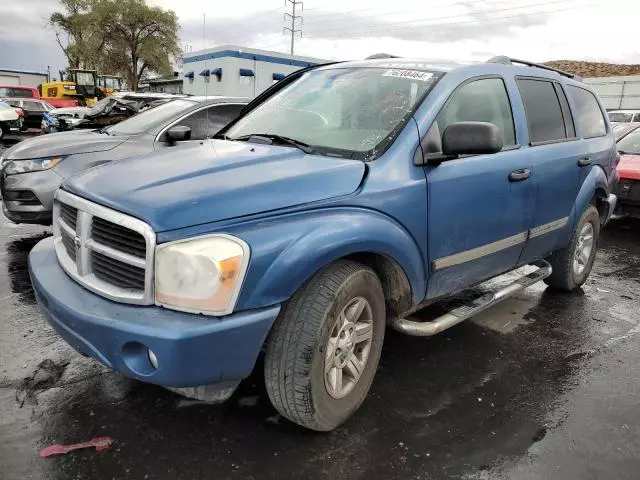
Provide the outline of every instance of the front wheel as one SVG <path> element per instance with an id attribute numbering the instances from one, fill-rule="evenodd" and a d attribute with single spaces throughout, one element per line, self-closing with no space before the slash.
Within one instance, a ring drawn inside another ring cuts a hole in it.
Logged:
<path id="1" fill-rule="evenodd" d="M 304 427 L 319 431 L 330 431 L 348 419 L 359 407 L 370 389 L 378 364 L 383 343 L 385 323 L 385 302 L 381 284 L 375 273 L 366 266 L 350 261 L 339 261 L 319 272 L 296 293 L 284 308 L 274 326 L 268 341 L 265 358 L 265 381 L 268 394 L 273 405 L 284 417 Z"/>
<path id="2" fill-rule="evenodd" d="M 591 271 L 595 258 L 600 228 L 600 216 L 598 210 L 591 204 L 582 215 L 567 247 L 554 253 L 547 259 L 552 266 L 553 270 L 552 275 L 544 280 L 548 285 L 561 290 L 570 291 L 577 289 L 585 283 Z"/>

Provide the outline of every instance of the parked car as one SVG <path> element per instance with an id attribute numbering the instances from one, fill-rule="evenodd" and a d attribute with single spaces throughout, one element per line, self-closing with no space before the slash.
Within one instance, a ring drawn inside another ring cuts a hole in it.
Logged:
<path id="1" fill-rule="evenodd" d="M 636 129 L 618 141 L 617 145 L 620 155 L 621 155 L 617 170 L 620 177 L 620 181 L 615 190 L 615 193 L 618 197 L 618 202 L 615 214 L 622 216 L 629 216 L 640 218 L 640 130 Z"/>
<path id="2" fill-rule="evenodd" d="M 617 142 L 626 135 L 640 127 L 640 122 L 633 122 L 631 123 L 618 123 L 612 124 L 612 130 Z"/>
<path id="3" fill-rule="evenodd" d="M 612 111 L 609 111 L 608 114 L 610 122 L 615 123 L 621 123 L 640 122 L 640 110 L 616 110 Z"/>
<path id="4" fill-rule="evenodd" d="M 16 109 L 5 102 L 0 100 L 0 142 L 8 135 L 13 133 L 16 134 L 20 132 L 20 117 Z"/>
<path id="5" fill-rule="evenodd" d="M 24 86 L 6 86 L 0 85 L 0 97 L 22 98 L 26 98 L 41 99 L 40 94 L 37 88 Z"/>
<path id="6" fill-rule="evenodd" d="M 44 135 L 26 140 L 5 151 L 0 169 L 0 188 L 2 192 L 3 210 L 6 217 L 17 223 L 51 224 L 53 199 L 56 190 L 66 178 L 81 171 L 110 161 L 122 159 L 174 146 L 177 142 L 200 141 L 215 133 L 235 117 L 249 100 L 243 98 L 223 97 L 191 97 L 187 99 L 174 100 L 141 113 L 115 125 L 96 130 L 81 130 Z"/>
<path id="7" fill-rule="evenodd" d="M 205 148 L 198 145 L 162 151 L 89 170 L 66 181 L 55 197 L 53 237 L 40 242 L 29 254 L 30 271 L 37 298 L 49 322 L 77 350 L 130 377 L 201 399 L 223 401 L 251 371 L 263 350 L 265 384 L 271 402 L 284 417 L 313 430 L 331 430 L 349 418 L 364 401 L 376 372 L 387 325 L 410 335 L 433 335 L 495 304 L 504 297 L 542 279 L 559 290 L 575 290 L 585 283 L 594 262 L 600 229 L 609 219 L 616 202 L 616 145 L 605 111 L 590 87 L 570 75 L 545 67 L 521 66 L 504 57 L 472 65 L 394 58 L 325 65 L 295 72 L 260 95 Z M 412 316 L 413 312 L 439 299 L 525 265 L 526 274 L 508 286 L 496 288 L 428 323 Z"/>
<path id="8" fill-rule="evenodd" d="M 5 98 L 4 101 L 14 107 L 21 109 L 24 113 L 21 128 L 22 130 L 33 129 L 41 130 L 41 125 L 44 113 L 53 110 L 55 108 L 45 101 L 41 100 L 31 99 Z"/>

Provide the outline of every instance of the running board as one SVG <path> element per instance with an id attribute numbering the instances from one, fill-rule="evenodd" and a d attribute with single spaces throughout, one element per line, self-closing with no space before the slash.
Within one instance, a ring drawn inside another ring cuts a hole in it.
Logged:
<path id="1" fill-rule="evenodd" d="M 485 294 L 466 304 L 456 308 L 432 321 L 427 322 L 413 321 L 411 317 L 395 319 L 391 325 L 395 330 L 414 336 L 432 336 L 445 330 L 475 315 L 532 285 L 550 276 L 552 272 L 552 266 L 546 261 L 542 260 L 531 264 L 539 268 L 514 282 L 496 290 Z"/>

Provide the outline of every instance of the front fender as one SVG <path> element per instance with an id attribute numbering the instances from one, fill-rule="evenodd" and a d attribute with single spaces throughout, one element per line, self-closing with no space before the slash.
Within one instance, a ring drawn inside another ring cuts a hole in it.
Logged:
<path id="1" fill-rule="evenodd" d="M 605 198 L 609 195 L 610 191 L 608 180 L 604 171 L 600 166 L 593 166 L 590 170 L 583 182 L 577 196 L 573 207 L 569 217 L 569 226 L 572 227 L 568 229 L 567 236 L 570 237 L 575 229 L 578 221 L 590 202 L 597 196 L 601 196 Z M 568 238 L 565 240 L 568 242 Z"/>
<path id="2" fill-rule="evenodd" d="M 423 299 L 426 287 L 425 270 L 420 249 L 409 232 L 391 218 L 376 211 L 359 208 L 330 208 L 280 216 L 265 220 L 259 220 L 227 229 L 226 231 L 243 239 L 251 246 L 250 264 L 236 308 L 238 310 L 257 308 L 282 302 L 290 298 L 297 289 L 317 271 L 336 260 L 352 254 L 369 252 L 383 254 L 396 261 L 403 270 L 411 287 L 413 302 L 417 303 Z"/>

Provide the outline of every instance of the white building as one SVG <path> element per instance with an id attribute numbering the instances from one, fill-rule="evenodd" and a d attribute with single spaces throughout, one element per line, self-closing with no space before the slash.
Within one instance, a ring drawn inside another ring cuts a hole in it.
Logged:
<path id="1" fill-rule="evenodd" d="M 220 95 L 253 98 L 274 83 L 291 73 L 301 68 L 328 62 L 326 60 L 229 45 L 224 45 L 210 49 L 186 53 L 183 57 L 183 90 L 184 94 L 203 95 Z"/>
<path id="2" fill-rule="evenodd" d="M 628 109 L 640 109 L 640 76 L 617 76 L 613 77 L 603 77 L 583 78 L 583 81 L 591 86 L 600 98 L 607 110 Z"/>
<path id="3" fill-rule="evenodd" d="M 4 69 L 0 69 L 0 85 L 7 86 L 21 86 L 36 87 L 41 84 L 47 82 L 48 74 L 46 73 L 28 71 Z"/>

